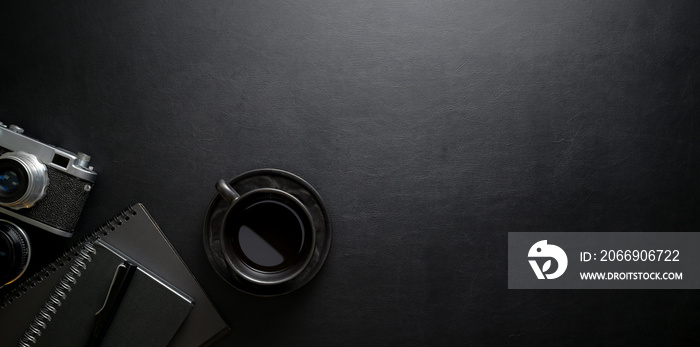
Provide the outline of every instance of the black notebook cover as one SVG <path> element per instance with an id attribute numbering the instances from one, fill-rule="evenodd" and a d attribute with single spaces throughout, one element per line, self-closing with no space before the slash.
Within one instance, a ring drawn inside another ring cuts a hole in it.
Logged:
<path id="1" fill-rule="evenodd" d="M 170 346 L 198 346 L 210 344 L 230 330 L 177 253 L 141 203 L 136 204 L 114 218 L 92 235 L 87 238 L 88 242 L 100 241 L 141 265 L 193 299 L 194 306 L 169 343 Z M 65 287 L 76 284 L 81 278 L 75 278 L 75 282 L 66 279 L 66 275 L 73 278 L 72 271 L 84 269 L 76 262 L 80 260 L 85 252 L 83 242 L 49 265 L 45 270 L 26 280 L 0 302 L 0 340 L 11 345 L 17 345 L 29 327 L 39 317 L 58 313 L 46 309 L 46 304 L 67 299 L 71 293 L 66 293 L 65 298 L 60 294 L 66 291 Z M 118 321 L 116 316 L 113 324 Z"/>
<path id="2" fill-rule="evenodd" d="M 186 294 L 182 293 L 141 266 L 137 266 L 133 278 L 128 286 L 121 302 L 116 309 L 116 315 L 108 328 L 100 346 L 167 346 L 193 307 L 193 302 Z M 46 322 L 46 328 L 38 327 L 42 334 L 33 338 L 37 341 L 31 345 L 52 347 L 61 346 L 86 346 L 96 320 L 96 314 L 103 306 L 110 290 L 116 269 L 127 260 L 97 240 L 94 245 L 91 258 L 70 291 L 52 316 L 51 320 Z M 33 334 L 30 330 L 25 334 Z"/>

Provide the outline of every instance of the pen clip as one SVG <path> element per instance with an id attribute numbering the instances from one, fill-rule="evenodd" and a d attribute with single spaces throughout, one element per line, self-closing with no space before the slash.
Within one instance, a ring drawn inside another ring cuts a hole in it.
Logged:
<path id="1" fill-rule="evenodd" d="M 86 346 L 95 346 L 99 345 L 113 319 L 137 268 L 137 266 L 125 260 L 123 263 L 117 266 L 114 275 L 104 302 L 101 308 L 95 313 L 96 319 L 93 328 L 91 336 Z"/>
<path id="2" fill-rule="evenodd" d="M 112 293 L 115 288 L 115 285 L 119 277 L 122 277 L 127 269 L 127 262 L 120 264 L 115 270 L 113 278 L 103 304 L 101 308 L 95 313 L 95 316 L 99 315 L 105 308 L 106 307 Z"/>

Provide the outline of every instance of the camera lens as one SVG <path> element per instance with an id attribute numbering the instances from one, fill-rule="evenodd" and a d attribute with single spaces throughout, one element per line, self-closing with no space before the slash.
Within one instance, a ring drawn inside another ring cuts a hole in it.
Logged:
<path id="1" fill-rule="evenodd" d="M 4 220 L 0 220 L 0 287 L 13 282 L 23 274 L 27 268 L 31 254 L 29 240 L 25 232 L 15 224 Z"/>
<path id="2" fill-rule="evenodd" d="M 14 209 L 28 208 L 31 207 L 44 196 L 49 182 L 47 168 L 36 156 L 23 152 L 8 152 L 0 156 L 0 205 Z"/>
<path id="3" fill-rule="evenodd" d="M 19 187 L 20 183 L 19 175 L 18 177 L 17 173 L 11 170 L 7 170 L 4 172 L 0 173 L 0 195 L 10 195 L 16 191 Z"/>

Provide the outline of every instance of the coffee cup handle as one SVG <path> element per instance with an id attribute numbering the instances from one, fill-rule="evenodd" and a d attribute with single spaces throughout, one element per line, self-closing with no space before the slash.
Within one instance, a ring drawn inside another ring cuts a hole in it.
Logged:
<path id="1" fill-rule="evenodd" d="M 226 201 L 230 202 L 234 201 L 240 197 L 240 196 L 225 180 L 221 179 L 219 179 L 216 184 L 216 188 L 219 193 Z"/>

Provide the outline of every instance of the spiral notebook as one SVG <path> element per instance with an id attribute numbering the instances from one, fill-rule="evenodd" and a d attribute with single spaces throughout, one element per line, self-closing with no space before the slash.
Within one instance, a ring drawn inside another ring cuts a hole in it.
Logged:
<path id="1" fill-rule="evenodd" d="M 124 345 L 153 345 L 188 346 L 208 345 L 230 330 L 206 295 L 142 204 L 136 204 L 118 215 L 36 275 L 26 280 L 0 302 L 0 341 L 8 345 L 32 346 L 36 345 L 67 346 L 84 345 L 85 337 L 94 327 L 93 311 L 101 309 L 99 302 L 104 300 L 105 304 L 113 289 L 119 265 L 123 263 L 135 264 L 136 271 L 102 340 L 103 346 Z M 140 318 L 149 324 L 148 329 L 135 329 L 134 325 Z"/>
<path id="2" fill-rule="evenodd" d="M 84 268 L 70 270 L 64 277 L 73 275 L 80 271 L 80 277 L 65 282 L 72 289 L 68 292 L 61 286 L 56 288 L 61 292 L 54 295 L 61 300 L 61 306 L 57 306 L 52 302 L 48 303 L 29 327 L 22 338 L 21 345 L 36 346 L 127 346 L 132 345 L 155 346 L 166 346 L 172 338 L 192 309 L 194 302 L 188 295 L 180 291 L 150 271 L 101 241 L 97 240 L 83 245 L 88 252 L 89 260 Z M 118 274 L 129 272 L 128 281 L 116 281 Z M 105 329 L 99 329 L 100 317 L 109 318 L 109 324 L 104 324 Z M 117 304 L 117 296 L 120 292 L 119 287 L 123 289 Z"/>

